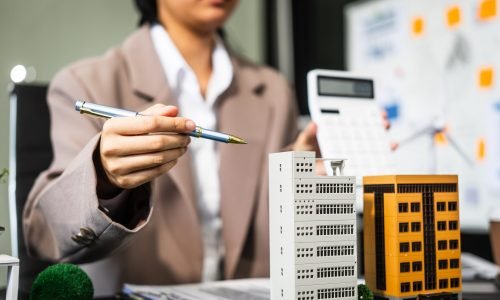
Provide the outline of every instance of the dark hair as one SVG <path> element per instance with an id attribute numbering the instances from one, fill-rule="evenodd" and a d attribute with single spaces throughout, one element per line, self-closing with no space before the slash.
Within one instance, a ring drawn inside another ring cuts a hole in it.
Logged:
<path id="1" fill-rule="evenodd" d="M 156 0 L 134 0 L 136 8 L 139 11 L 140 15 L 139 24 L 137 25 L 141 26 L 145 24 L 150 24 L 158 23 L 157 8 L 157 4 Z"/>

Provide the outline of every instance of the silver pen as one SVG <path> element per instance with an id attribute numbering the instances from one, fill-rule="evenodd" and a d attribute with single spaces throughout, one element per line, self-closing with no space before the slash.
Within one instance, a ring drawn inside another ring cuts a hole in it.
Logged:
<path id="1" fill-rule="evenodd" d="M 108 119 L 114 117 L 130 117 L 141 116 L 140 113 L 112 107 L 91 103 L 84 101 L 76 101 L 75 106 L 75 110 L 80 112 L 82 114 L 87 114 L 104 118 Z M 244 140 L 238 137 L 231 135 L 210 130 L 197 126 L 196 129 L 191 132 L 187 132 L 184 134 L 194 137 L 199 138 L 203 138 L 212 140 L 220 142 L 236 144 L 247 144 Z"/>

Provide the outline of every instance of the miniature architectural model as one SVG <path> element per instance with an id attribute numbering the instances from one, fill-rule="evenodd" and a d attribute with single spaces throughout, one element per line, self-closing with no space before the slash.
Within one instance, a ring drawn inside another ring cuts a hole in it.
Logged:
<path id="1" fill-rule="evenodd" d="M 357 299 L 357 275 L 355 201 L 355 177 L 333 176 L 316 176 L 315 152 L 285 152 L 270 154 L 269 159 L 270 224 L 271 300 L 288 300 Z M 332 168 L 337 171 L 342 169 L 338 161 L 331 161 Z"/>
<path id="2" fill-rule="evenodd" d="M 447 175 L 414 176 L 406 175 L 396 175 L 394 176 L 372 176 L 364 177 L 364 247 L 366 283 L 373 292 L 376 299 L 461 299 L 460 239 L 458 189 L 457 176 Z"/>

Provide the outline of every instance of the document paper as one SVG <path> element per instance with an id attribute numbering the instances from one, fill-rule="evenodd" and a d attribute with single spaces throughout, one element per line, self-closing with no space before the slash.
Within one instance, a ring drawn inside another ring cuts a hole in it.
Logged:
<path id="1" fill-rule="evenodd" d="M 126 284 L 123 289 L 123 293 L 128 295 L 135 299 L 162 300 L 231 300 L 235 299 L 242 300 L 270 300 L 270 285 L 268 277 L 260 279 L 247 279 L 226 281 L 208 282 L 209 283 L 168 286 L 150 286 Z"/>

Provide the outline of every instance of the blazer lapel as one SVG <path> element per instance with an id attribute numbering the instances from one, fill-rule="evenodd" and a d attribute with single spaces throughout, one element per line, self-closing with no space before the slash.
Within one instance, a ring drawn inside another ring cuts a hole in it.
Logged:
<path id="1" fill-rule="evenodd" d="M 261 178 L 258 178 L 265 158 L 262 149 L 265 148 L 266 135 L 271 115 L 269 105 L 260 99 L 260 95 L 265 87 L 255 76 L 244 74 L 237 63 L 233 62 L 235 75 L 231 86 L 224 96 L 225 96 L 219 107 L 219 127 L 221 131 L 233 134 L 246 140 L 248 145 L 220 144 L 221 210 L 226 255 L 225 268 L 225 278 L 232 278 L 235 273 L 238 261 L 246 240 L 249 226 L 253 215 Z"/>
<path id="2" fill-rule="evenodd" d="M 123 52 L 128 64 L 131 87 L 135 95 L 144 101 L 133 101 L 133 103 L 124 103 L 124 107 L 130 107 L 140 110 L 157 103 L 179 106 L 177 102 L 172 95 L 163 69 L 153 44 L 148 26 L 143 26 L 124 43 Z M 194 178 L 192 172 L 191 161 L 189 151 L 179 159 L 177 164 L 165 175 L 156 180 L 155 184 L 166 185 L 165 180 L 171 179 L 177 187 L 187 209 L 180 209 L 173 212 L 167 212 L 170 224 L 174 224 L 183 230 L 164 228 L 160 230 L 169 230 L 179 244 L 180 249 L 185 249 L 186 260 L 194 272 L 201 272 L 202 250 L 201 233 L 197 213 L 196 194 L 194 188 Z M 167 195 L 162 195 L 166 198 L 158 201 L 170 201 Z M 200 264 L 192 264 L 195 256 Z"/>

